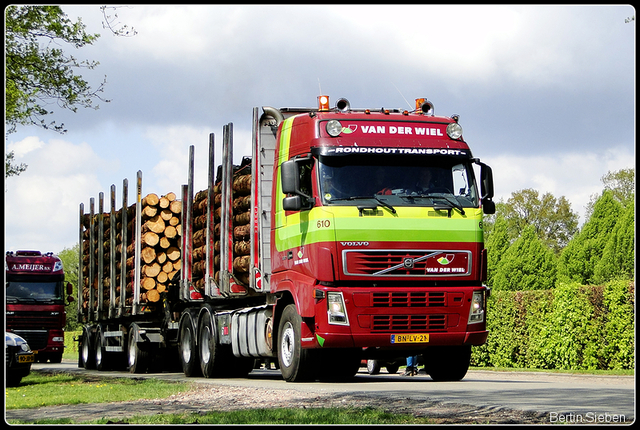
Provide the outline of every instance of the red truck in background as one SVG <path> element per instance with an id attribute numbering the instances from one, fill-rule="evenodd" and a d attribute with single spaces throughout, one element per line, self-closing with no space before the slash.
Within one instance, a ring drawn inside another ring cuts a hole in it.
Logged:
<path id="1" fill-rule="evenodd" d="M 65 278 L 62 261 L 54 254 L 50 252 L 43 254 L 39 251 L 8 251 L 6 255 L 5 262 L 6 284 L 6 331 L 14 333 L 25 339 L 35 354 L 37 361 L 57 363 L 61 362 L 64 349 L 64 330 L 66 319 L 64 296 L 65 290 L 64 282 Z M 69 282 L 66 287 L 67 295 L 71 294 L 71 285 Z M 68 300 L 74 300 L 69 295 Z"/>

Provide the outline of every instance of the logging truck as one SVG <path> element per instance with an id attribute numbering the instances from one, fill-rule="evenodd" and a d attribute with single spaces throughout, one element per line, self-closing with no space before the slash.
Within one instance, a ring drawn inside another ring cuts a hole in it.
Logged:
<path id="1" fill-rule="evenodd" d="M 208 187 L 197 192 L 193 189 L 194 148 L 190 146 L 187 182 L 177 194 L 142 194 L 142 172 L 137 172 L 136 201 L 128 205 L 128 181 L 124 179 L 121 204 L 112 185 L 109 208 L 100 192 L 97 204 L 91 197 L 88 213 L 80 203 L 80 287 L 78 291 L 78 318 L 83 327 L 77 364 L 87 368 L 128 368 L 131 373 L 159 370 L 174 362 L 187 376 L 222 377 L 247 376 L 257 360 L 275 360 L 285 381 L 340 380 L 354 376 L 364 358 L 382 360 L 421 354 L 427 371 L 433 380 L 461 380 L 468 370 L 472 346 L 486 343 L 487 254 L 483 244 L 482 215 L 494 212 L 492 169 L 473 156 L 463 138 L 458 116 L 435 116 L 432 102 L 417 98 L 415 109 L 353 109 L 345 98 L 331 107 L 327 96 L 320 96 L 317 108 L 253 108 L 252 154 L 242 154 L 240 165 L 233 165 L 233 123 L 223 126 L 220 166 L 214 164 L 215 136 L 209 135 Z"/>
<path id="2" fill-rule="evenodd" d="M 57 363 L 61 362 L 64 349 L 64 329 L 66 321 L 64 294 L 68 295 L 67 300 L 73 300 L 71 283 L 64 284 L 65 276 L 62 262 L 58 256 L 50 252 L 43 254 L 39 251 L 31 250 L 20 250 L 15 252 L 9 251 L 5 255 L 6 296 L 6 331 L 11 332 L 25 339 L 30 346 L 37 361 Z"/>

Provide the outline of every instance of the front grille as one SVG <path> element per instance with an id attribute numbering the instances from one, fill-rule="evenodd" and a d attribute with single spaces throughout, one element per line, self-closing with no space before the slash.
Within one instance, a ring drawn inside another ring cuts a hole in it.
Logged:
<path id="1" fill-rule="evenodd" d="M 48 340 L 48 331 L 44 330 L 33 331 L 23 330 L 13 330 L 14 333 L 20 336 L 26 340 L 30 348 L 34 351 L 46 348 Z"/>
<path id="2" fill-rule="evenodd" d="M 444 292 L 423 292 L 386 292 L 372 293 L 373 303 L 373 307 L 423 307 L 446 306 L 446 297 Z"/>
<path id="3" fill-rule="evenodd" d="M 15 328 L 27 330 L 60 328 L 60 316 L 57 311 L 55 315 L 51 315 L 51 312 L 35 311 L 14 311 L 12 312 L 7 312 L 6 317 L 6 321 L 7 327 L 11 329 Z"/>
<path id="4" fill-rule="evenodd" d="M 343 255 L 343 272 L 347 275 L 386 277 L 408 276 L 415 277 L 468 276 L 471 272 L 471 260 L 469 251 L 447 251 L 397 250 L 372 250 L 368 251 L 352 250 L 344 250 Z"/>
<path id="5" fill-rule="evenodd" d="M 372 315 L 372 331 L 377 332 L 397 332 L 420 331 L 446 331 L 446 315 Z"/>

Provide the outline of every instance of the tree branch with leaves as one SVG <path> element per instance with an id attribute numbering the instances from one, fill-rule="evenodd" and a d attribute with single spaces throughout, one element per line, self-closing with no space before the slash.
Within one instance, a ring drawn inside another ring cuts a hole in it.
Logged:
<path id="1" fill-rule="evenodd" d="M 96 100 L 108 102 L 99 95 L 103 92 L 106 79 L 95 89 L 76 72 L 83 69 L 91 70 L 98 66 L 98 61 L 79 60 L 59 47 L 63 44 L 67 44 L 76 49 L 92 44 L 100 35 L 86 33 L 85 26 L 79 17 L 76 22 L 72 22 L 59 6 L 8 6 L 5 10 L 5 65 L 6 84 L 5 91 L 5 101 L 7 133 L 13 133 L 18 125 L 34 125 L 64 133 L 64 124 L 57 124 L 53 121 L 48 121 L 45 117 L 53 113 L 50 109 L 53 105 L 76 112 L 79 107 L 97 109 Z"/>

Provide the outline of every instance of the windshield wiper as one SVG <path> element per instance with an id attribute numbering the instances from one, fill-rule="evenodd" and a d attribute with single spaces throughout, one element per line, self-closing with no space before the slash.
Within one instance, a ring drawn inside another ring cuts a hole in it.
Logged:
<path id="1" fill-rule="evenodd" d="M 382 200 L 376 195 L 375 197 L 374 195 L 375 200 L 385 207 L 387 207 L 394 215 L 396 212 L 396 211 L 394 207 L 387 203 Z"/>
<path id="2" fill-rule="evenodd" d="M 396 211 L 394 207 L 380 199 L 378 198 L 380 197 L 373 195 L 375 196 L 353 196 L 346 198 L 341 198 L 331 200 L 333 201 L 343 201 L 366 200 L 375 200 L 381 205 L 387 208 L 395 215 Z"/>
<path id="3" fill-rule="evenodd" d="M 458 209 L 461 214 L 461 215 L 465 215 L 465 212 L 461 204 L 456 200 L 446 195 L 440 195 L 434 196 L 436 195 L 432 196 L 429 196 L 433 199 L 440 199 L 446 201 L 450 206 L 451 207 Z"/>
<path id="4" fill-rule="evenodd" d="M 465 215 L 465 212 L 462 206 L 458 201 L 446 194 L 442 193 L 430 193 L 426 194 L 401 194 L 397 196 L 410 199 L 412 200 L 418 198 L 427 198 L 433 200 L 439 199 L 440 200 L 444 200 L 451 207 L 459 210 L 462 215 Z"/>

